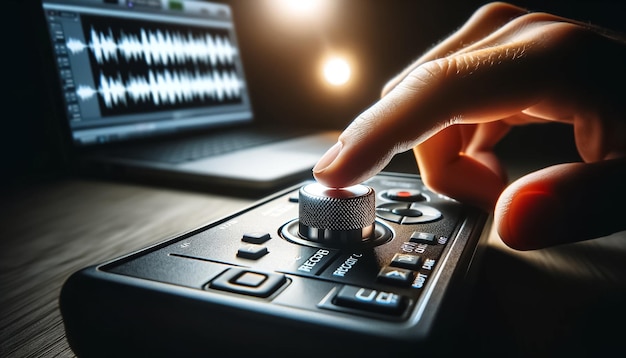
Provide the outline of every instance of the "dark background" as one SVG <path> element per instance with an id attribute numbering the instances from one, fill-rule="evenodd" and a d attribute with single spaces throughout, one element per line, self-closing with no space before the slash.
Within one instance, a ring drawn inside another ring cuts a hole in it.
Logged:
<path id="1" fill-rule="evenodd" d="M 286 124 L 300 122 L 335 128 L 343 128 L 360 112 L 376 101 L 384 84 L 422 53 L 463 24 L 483 1 L 352 0 L 329 0 L 333 10 L 318 20 L 284 16 L 275 5 L 279 2 L 272 0 L 232 0 L 227 2 L 232 4 L 238 25 L 238 37 L 243 49 L 242 54 L 256 113 L 262 119 Z M 0 130 L 0 149 L 3 153 L 1 183 L 4 187 L 68 174 L 59 134 L 59 125 L 43 99 L 45 92 L 37 50 L 40 45 L 32 21 L 24 11 L 24 1 L 4 0 L 3 32 L 9 43 L 4 48 L 2 82 L 5 88 L 3 99 L 3 124 Z M 545 157 L 545 149 L 564 151 L 566 159 L 575 156 L 570 128 L 561 124 L 542 128 L 526 127 L 517 129 L 504 139 L 500 149 L 518 158 Z M 626 25 L 623 2 L 589 0 L 564 2 L 518 1 L 513 3 L 533 10 L 542 10 L 624 31 Z M 346 88 L 332 88 L 323 84 L 319 76 L 319 64 L 326 51 L 337 51 L 349 54 L 355 65 L 352 83 Z"/>
<path id="2" fill-rule="evenodd" d="M 205 222 L 209 218 L 225 216 L 240 202 L 211 195 L 154 189 L 144 186 L 109 185 L 100 181 L 62 180 L 51 184 L 14 187 L 70 175 L 60 148 L 59 127 L 45 102 L 41 67 L 37 53 L 40 43 L 22 6 L 27 0 L 4 0 L 1 25 L 8 43 L 3 48 L 3 112 L 0 130 L 0 174 L 1 226 L 0 242 L 2 281 L 0 316 L 5 317 L 0 334 L 11 339 L 1 340 L 0 350 L 32 356 L 68 351 L 57 306 L 62 279 L 82 266 L 130 252 Z M 337 5 L 329 18 L 314 26 L 296 18 L 281 20 L 270 6 L 275 0 L 232 0 L 239 27 L 239 37 L 257 115 L 281 123 L 306 122 L 341 128 L 377 99 L 383 84 L 426 50 L 461 25 L 482 2 L 441 0 L 328 0 Z M 466 327 L 458 327 L 468 334 L 450 338 L 450 347 L 475 352 L 483 356 L 623 356 L 624 296 L 624 233 L 607 238 L 531 252 L 508 251 L 500 240 L 494 240 L 480 263 L 477 286 L 467 303 L 471 308 Z M 497 149 L 517 161 L 541 162 L 575 159 L 570 127 L 563 125 L 517 127 Z M 534 10 L 543 10 L 625 31 L 626 22 L 623 2 L 589 0 L 545 3 L 525 1 L 516 3 Z M 359 61 L 353 84 L 345 91 L 322 86 L 317 73 L 318 63 L 326 49 L 345 51 Z M 544 348 L 552 354 L 531 354 Z"/>

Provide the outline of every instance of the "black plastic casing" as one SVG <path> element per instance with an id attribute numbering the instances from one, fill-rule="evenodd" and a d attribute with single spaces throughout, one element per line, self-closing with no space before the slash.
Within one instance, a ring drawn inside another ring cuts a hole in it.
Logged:
<path id="1" fill-rule="evenodd" d="M 297 192 L 303 183 L 271 196 L 239 212 L 156 245 L 108 262 L 86 268 L 72 275 L 61 290 L 60 304 L 68 340 L 75 353 L 80 357 L 143 356 L 281 356 L 310 357 L 361 356 L 394 356 L 398 354 L 433 354 L 444 351 L 453 340 L 476 264 L 486 233 L 487 214 L 427 190 L 418 176 L 394 173 L 381 173 L 365 183 L 376 190 L 377 205 L 401 203 L 386 196 L 389 190 L 406 189 L 423 193 L 420 203 L 441 211 L 442 218 L 425 223 L 405 225 L 378 218 L 376 224 L 381 236 L 372 242 L 350 247 L 327 247 L 299 238 L 288 237 L 286 224 L 298 219 Z M 400 311 L 389 313 L 335 303 L 335 295 L 344 286 L 363 288 L 366 292 L 391 293 L 401 298 L 404 305 Z M 281 282 L 264 297 L 238 292 L 239 286 L 232 292 L 213 288 L 213 284 L 236 270 L 281 278 Z M 435 260 L 409 271 L 416 278 L 407 284 L 387 283 L 378 278 L 378 271 L 388 268 L 395 254 L 405 254 L 409 252 L 420 255 L 423 263 L 430 258 Z M 236 252 L 244 245 L 265 246 L 269 252 L 256 259 L 239 257 Z M 432 233 L 438 241 L 428 245 L 414 243 L 409 239 L 415 232 Z M 245 233 L 270 233 L 270 240 L 259 244 L 241 242 Z M 317 254 L 313 270 L 302 270 L 302 263 Z M 350 269 L 346 273 L 337 271 L 342 264 Z"/>

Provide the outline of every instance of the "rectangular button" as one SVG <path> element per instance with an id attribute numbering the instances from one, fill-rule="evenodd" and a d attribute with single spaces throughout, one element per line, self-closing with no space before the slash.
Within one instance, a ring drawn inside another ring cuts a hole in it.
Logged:
<path id="1" fill-rule="evenodd" d="M 241 268 L 229 268 L 209 284 L 208 288 L 246 295 L 265 298 L 270 296 L 286 283 L 287 279 L 285 275 L 272 272 L 265 272 L 253 271 Z"/>
<path id="2" fill-rule="evenodd" d="M 419 232 L 416 231 L 411 235 L 410 240 L 412 242 L 427 244 L 436 244 L 435 235 L 431 233 Z"/>
<path id="3" fill-rule="evenodd" d="M 234 284 L 243 286 L 254 287 L 258 287 L 267 279 L 266 275 L 254 272 L 245 272 L 240 276 L 236 277 L 236 278 L 233 282 Z"/>
<path id="4" fill-rule="evenodd" d="M 368 253 L 362 253 L 357 252 L 340 255 L 319 275 L 336 282 L 341 282 L 356 285 L 369 285 L 373 283 L 380 268 L 380 264 L 376 258 Z"/>
<path id="5" fill-rule="evenodd" d="M 421 257 L 417 255 L 409 254 L 395 254 L 391 261 L 390 266 L 399 267 L 408 269 L 413 270 L 418 270 L 421 263 Z"/>
<path id="6" fill-rule="evenodd" d="M 320 248 L 314 253 L 305 260 L 297 267 L 296 271 L 303 273 L 317 274 L 319 271 L 325 267 L 328 261 L 334 257 L 334 253 L 330 250 Z"/>
<path id="7" fill-rule="evenodd" d="M 267 254 L 269 252 L 267 247 L 258 245 L 250 244 L 251 245 L 246 245 L 240 248 L 237 252 L 237 256 L 243 258 L 256 260 Z"/>
<path id="8" fill-rule="evenodd" d="M 261 244 L 271 239 L 271 237 L 269 233 L 259 232 L 251 232 L 249 233 L 245 233 L 242 238 L 243 243 L 244 242 L 256 244 Z"/>
<path id="9" fill-rule="evenodd" d="M 328 266 L 331 261 L 335 258 L 338 253 L 338 250 L 326 248 L 315 248 L 302 246 L 298 250 L 296 257 L 281 257 L 275 258 L 276 262 L 277 271 L 296 274 L 315 276 L 322 270 Z"/>
<path id="10" fill-rule="evenodd" d="M 415 276 L 415 272 L 406 269 L 390 267 L 385 267 L 380 270 L 377 277 L 379 281 L 381 281 L 392 284 L 404 286 L 408 286 L 413 280 Z"/>
<path id="11" fill-rule="evenodd" d="M 392 314 L 396 315 L 402 313 L 406 306 L 407 300 L 404 296 L 399 295 L 395 293 L 376 290 L 360 287 L 346 285 L 340 289 L 334 298 L 333 303 L 338 306 L 353 308 L 374 312 L 388 314 Z"/>

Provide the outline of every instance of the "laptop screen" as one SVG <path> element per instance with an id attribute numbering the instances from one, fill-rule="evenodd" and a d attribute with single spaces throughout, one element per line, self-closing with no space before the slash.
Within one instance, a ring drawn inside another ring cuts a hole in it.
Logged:
<path id="1" fill-rule="evenodd" d="M 79 145 L 97 144 L 237 122 L 247 122 L 253 119 L 237 43 L 231 10 L 229 5 L 200 1 L 161 0 L 43 0 L 43 6 L 53 47 L 67 118 L 74 142 Z"/>

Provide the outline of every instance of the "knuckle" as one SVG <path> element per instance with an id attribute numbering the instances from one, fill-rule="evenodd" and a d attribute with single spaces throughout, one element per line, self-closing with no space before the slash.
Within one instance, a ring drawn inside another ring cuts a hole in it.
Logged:
<path id="1" fill-rule="evenodd" d="M 409 74 L 402 83 L 405 88 L 411 90 L 418 90 L 426 86 L 437 83 L 445 78 L 448 73 L 452 62 L 447 58 L 441 58 L 436 60 L 430 61 L 423 64 L 412 71 Z"/>
<path id="2" fill-rule="evenodd" d="M 486 22 L 490 23 L 496 20 L 503 19 L 508 20 L 512 18 L 516 14 L 522 13 L 526 12 L 526 10 L 508 3 L 504 2 L 493 2 L 482 5 L 478 8 L 474 13 L 468 22 L 476 22 L 481 23 Z"/>
<path id="3" fill-rule="evenodd" d="M 536 23 L 543 23 L 547 21 L 554 21 L 560 19 L 553 15 L 548 13 L 542 12 L 532 12 L 522 15 L 511 21 L 511 26 L 514 27 L 523 28 Z"/>

